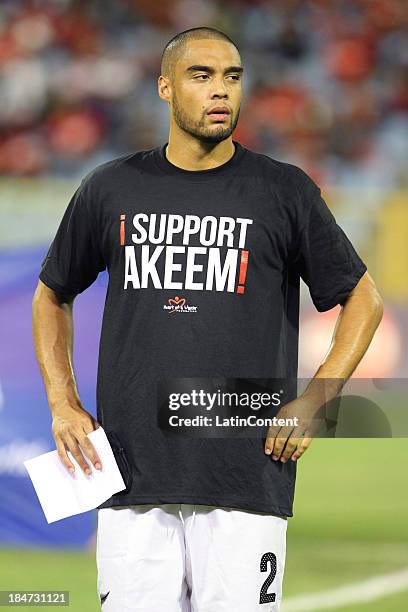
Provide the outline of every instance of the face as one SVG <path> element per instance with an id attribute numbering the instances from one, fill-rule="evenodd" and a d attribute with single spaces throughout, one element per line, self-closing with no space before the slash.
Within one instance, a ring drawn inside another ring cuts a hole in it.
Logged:
<path id="1" fill-rule="evenodd" d="M 209 39 L 188 41 L 181 57 L 177 62 L 175 68 L 174 82 L 169 84 L 168 99 L 171 109 L 172 120 L 184 131 L 207 143 L 218 143 L 228 138 L 235 128 L 238 121 L 242 94 L 242 70 L 240 57 L 238 52 L 232 44 L 225 41 Z M 220 112 L 209 114 L 218 107 Z M 224 106 L 227 112 L 221 112 Z"/>

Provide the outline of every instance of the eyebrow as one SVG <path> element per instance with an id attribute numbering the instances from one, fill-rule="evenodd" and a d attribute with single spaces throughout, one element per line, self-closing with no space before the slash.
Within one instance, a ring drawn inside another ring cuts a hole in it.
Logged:
<path id="1" fill-rule="evenodd" d="M 202 71 L 210 73 L 214 73 L 215 71 L 212 67 L 201 65 L 194 65 L 187 68 L 186 71 L 187 72 Z M 243 67 L 241 66 L 229 66 L 224 70 L 224 74 L 230 72 L 235 72 L 242 73 L 243 71 Z"/>

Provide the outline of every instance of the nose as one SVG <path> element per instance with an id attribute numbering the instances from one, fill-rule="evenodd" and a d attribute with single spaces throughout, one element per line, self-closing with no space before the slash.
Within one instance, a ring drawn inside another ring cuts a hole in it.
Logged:
<path id="1" fill-rule="evenodd" d="M 228 97 L 228 91 L 225 83 L 223 77 L 222 77 L 218 79 L 214 79 L 213 97 Z"/>

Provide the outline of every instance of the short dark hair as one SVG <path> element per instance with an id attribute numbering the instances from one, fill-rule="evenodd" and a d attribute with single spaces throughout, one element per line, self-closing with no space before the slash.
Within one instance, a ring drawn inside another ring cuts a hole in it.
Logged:
<path id="1" fill-rule="evenodd" d="M 189 40 L 210 39 L 214 39 L 223 40 L 232 44 L 239 53 L 239 49 L 229 36 L 217 29 L 210 27 L 195 27 L 179 33 L 170 40 L 166 45 L 163 51 L 161 59 L 161 75 L 168 77 L 172 80 L 174 78 L 175 70 L 175 66 L 183 51 L 184 46 Z"/>

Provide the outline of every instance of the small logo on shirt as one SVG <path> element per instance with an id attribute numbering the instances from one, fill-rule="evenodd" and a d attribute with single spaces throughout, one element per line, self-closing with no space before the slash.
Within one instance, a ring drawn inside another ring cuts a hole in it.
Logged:
<path id="1" fill-rule="evenodd" d="M 197 312 L 197 306 L 191 306 L 186 304 L 186 298 L 178 296 L 173 297 L 175 298 L 168 298 L 168 304 L 163 304 L 163 309 L 168 311 L 170 315 L 177 312 L 180 313 L 186 313 L 186 312 L 190 313 Z"/>

